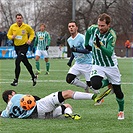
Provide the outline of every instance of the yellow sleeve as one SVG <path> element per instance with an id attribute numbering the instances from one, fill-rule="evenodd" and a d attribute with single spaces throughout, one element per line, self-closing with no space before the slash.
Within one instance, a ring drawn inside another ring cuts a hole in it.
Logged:
<path id="1" fill-rule="evenodd" d="M 12 40 L 13 33 L 12 30 L 12 26 L 10 26 L 10 27 L 7 34 L 8 39 Z"/>

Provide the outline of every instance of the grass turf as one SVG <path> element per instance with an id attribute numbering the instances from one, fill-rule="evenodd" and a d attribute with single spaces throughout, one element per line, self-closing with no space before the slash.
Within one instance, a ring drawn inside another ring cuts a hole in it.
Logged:
<path id="1" fill-rule="evenodd" d="M 111 94 L 105 98 L 105 102 L 99 106 L 94 106 L 94 101 L 84 100 L 72 100 L 72 99 L 65 101 L 69 103 L 73 106 L 73 112 L 80 114 L 82 118 L 81 120 L 63 119 L 51 119 L 47 120 L 37 119 L 16 119 L 0 118 L 0 133 L 30 133 L 28 132 L 35 133 L 90 133 L 119 133 L 117 132 L 124 133 L 132 133 L 133 115 L 133 101 L 132 103 L 133 97 L 133 64 L 133 60 L 125 58 L 126 59 L 118 59 L 119 63 L 119 68 L 121 72 L 122 76 L 122 89 L 125 95 L 125 120 L 119 121 L 117 120 L 118 106 L 114 94 Z M 21 72 L 18 86 L 16 87 L 11 86 L 10 84 L 13 80 L 14 76 L 14 59 L 10 60 L 0 60 L 0 95 L 1 95 L 4 90 L 10 89 L 14 89 L 18 93 L 31 94 L 36 95 L 40 97 L 43 97 L 55 91 L 71 89 L 75 91 L 84 91 L 83 89 L 70 85 L 65 82 L 65 78 L 69 68 L 66 64 L 68 60 L 66 59 L 50 59 L 51 66 L 49 75 L 45 75 L 45 64 L 43 60 L 40 60 L 41 68 L 42 73 L 39 75 L 37 84 L 34 88 L 32 85 L 32 82 L 29 74 L 23 64 L 21 64 Z M 5 109 L 6 105 L 2 100 L 1 96 L 0 98 L 0 110 Z M 32 65 L 35 72 L 35 63 L 34 59 L 29 59 Z M 105 88 L 100 91 L 102 92 L 107 88 Z M 80 79 L 84 81 L 83 77 Z"/>

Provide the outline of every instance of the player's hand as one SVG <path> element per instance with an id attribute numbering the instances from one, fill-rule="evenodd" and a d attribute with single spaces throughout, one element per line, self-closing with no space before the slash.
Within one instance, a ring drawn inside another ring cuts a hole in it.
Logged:
<path id="1" fill-rule="evenodd" d="M 71 66 L 71 62 L 68 62 L 67 64 L 70 68 Z"/>
<path id="2" fill-rule="evenodd" d="M 12 35 L 12 39 L 15 39 L 16 35 Z"/>
<path id="3" fill-rule="evenodd" d="M 50 49 L 49 48 L 49 46 L 46 46 L 46 50 Z"/>
<path id="4" fill-rule="evenodd" d="M 31 41 L 29 39 L 26 44 L 30 45 L 31 43 Z"/>
<path id="5" fill-rule="evenodd" d="M 99 41 L 100 40 L 97 34 L 96 35 L 96 43 L 97 47 L 99 47 L 100 49 L 101 45 Z"/>
<path id="6" fill-rule="evenodd" d="M 77 48 L 73 46 L 71 49 L 72 52 L 77 52 Z"/>

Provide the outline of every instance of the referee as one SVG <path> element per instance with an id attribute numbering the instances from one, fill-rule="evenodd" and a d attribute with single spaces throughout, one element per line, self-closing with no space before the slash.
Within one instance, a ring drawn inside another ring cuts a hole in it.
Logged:
<path id="1" fill-rule="evenodd" d="M 24 23 L 23 20 L 23 16 L 20 14 L 16 14 L 16 23 L 15 23 L 11 25 L 7 34 L 7 36 L 10 40 L 14 40 L 14 45 L 17 56 L 16 60 L 15 61 L 15 78 L 13 82 L 11 84 L 12 86 L 16 86 L 18 85 L 18 81 L 21 69 L 20 66 L 21 61 L 22 61 L 24 65 L 25 65 L 31 76 L 32 77 L 33 85 L 34 86 L 36 85 L 36 81 L 37 77 L 35 76 L 33 72 L 32 67 L 27 58 L 26 54 L 28 50 L 28 47 L 33 39 L 35 35 L 34 36 L 34 31 L 29 25 Z"/>

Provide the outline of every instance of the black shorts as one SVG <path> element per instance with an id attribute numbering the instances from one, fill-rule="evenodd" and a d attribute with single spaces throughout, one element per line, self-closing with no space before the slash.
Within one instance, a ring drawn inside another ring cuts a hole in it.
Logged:
<path id="1" fill-rule="evenodd" d="M 32 118 L 38 118 L 37 105 L 34 110 L 30 116 L 28 118 L 34 119 Z"/>
<path id="2" fill-rule="evenodd" d="M 29 45 L 27 44 L 25 44 L 20 46 L 15 46 L 15 50 L 17 55 L 21 53 L 23 53 L 25 56 L 28 50 Z"/>

